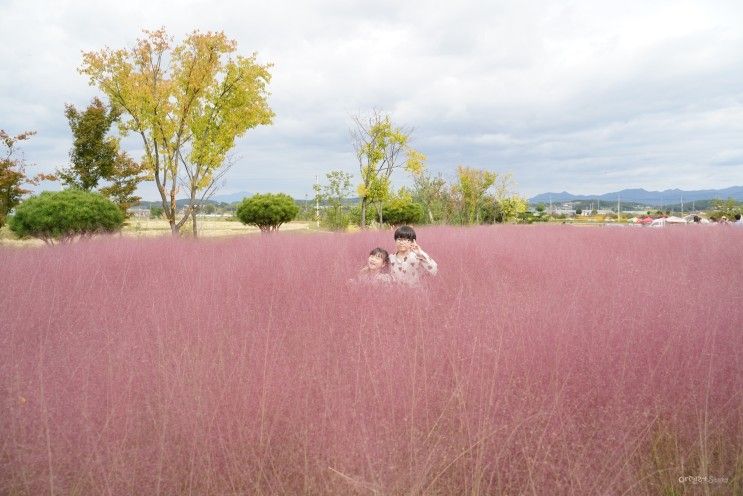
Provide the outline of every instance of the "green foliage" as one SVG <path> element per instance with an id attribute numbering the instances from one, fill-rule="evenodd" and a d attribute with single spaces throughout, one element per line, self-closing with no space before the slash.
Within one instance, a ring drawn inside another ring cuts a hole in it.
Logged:
<path id="1" fill-rule="evenodd" d="M 351 224 L 359 226 L 361 225 L 361 204 L 357 204 L 350 207 L 348 212 L 349 222 Z"/>
<path id="2" fill-rule="evenodd" d="M 447 222 L 449 220 L 452 203 L 450 187 L 441 175 L 436 176 L 432 176 L 422 169 L 420 173 L 414 176 L 414 182 L 412 194 L 413 200 L 421 205 L 424 210 L 424 217 L 421 222 L 430 223 Z"/>
<path id="3" fill-rule="evenodd" d="M 141 198 L 135 194 L 138 184 L 146 179 L 148 175 L 147 170 L 143 165 L 131 159 L 126 152 L 118 152 L 113 165 L 113 169 L 110 175 L 106 179 L 110 181 L 107 186 L 99 188 L 99 192 L 115 203 L 122 211 L 126 215 L 129 208 L 138 204 Z"/>
<path id="4" fill-rule="evenodd" d="M 267 86 L 270 80 L 269 65 L 258 65 L 255 54 L 247 57 L 235 54 L 238 45 L 223 33 L 192 33 L 176 46 L 163 29 L 146 33 L 132 49 L 107 49 L 84 53 L 80 72 L 89 76 L 91 85 L 95 85 L 106 94 L 114 108 L 124 110 L 118 127 L 122 133 L 134 132 L 142 138 L 144 151 L 143 163 L 155 181 L 163 203 L 164 212 L 174 236 L 192 213 L 189 207 L 178 221 L 176 199 L 182 184 L 186 185 L 191 208 L 198 202 L 197 193 L 207 196 L 225 169 L 223 165 L 229 151 L 234 145 L 235 139 L 256 126 L 271 123 L 274 115 L 267 102 Z"/>
<path id="5" fill-rule="evenodd" d="M 582 210 L 581 208 L 576 208 L 575 212 L 577 216 L 578 215 L 581 215 L 583 211 Z"/>
<path id="6" fill-rule="evenodd" d="M 108 109 L 100 99 L 94 98 L 90 105 L 82 112 L 78 111 L 73 105 L 65 105 L 65 112 L 73 137 L 73 147 L 70 153 L 70 167 L 56 171 L 62 183 L 70 187 L 91 191 L 98 186 L 99 182 L 112 176 L 116 159 L 119 152 L 119 145 L 116 139 L 108 135 L 110 129 L 121 113 L 114 108 Z"/>
<path id="7" fill-rule="evenodd" d="M 502 198 L 498 200 L 493 196 L 487 195 L 480 209 L 480 221 L 486 224 L 499 223 L 518 222 L 523 219 L 523 214 L 527 212 L 528 204 L 526 200 L 517 195 L 513 195 L 509 197 Z M 528 219 L 533 223 L 533 219 Z"/>
<path id="8" fill-rule="evenodd" d="M 517 221 L 523 214 L 527 212 L 528 206 L 528 202 L 523 198 L 517 195 L 513 195 L 496 201 L 498 213 L 497 222 L 510 222 Z"/>
<path id="9" fill-rule="evenodd" d="M 411 131 L 394 125 L 389 115 L 376 111 L 366 120 L 358 116 L 354 116 L 355 128 L 352 132 L 353 138 L 353 145 L 358 161 L 361 180 L 357 190 L 362 202 L 361 207 L 361 226 L 366 227 L 366 212 L 368 204 L 376 204 L 379 208 L 389 194 L 390 178 L 394 170 L 403 168 L 414 175 L 420 173 L 424 167 L 425 155 L 413 149 L 409 144 Z"/>
<path id="10" fill-rule="evenodd" d="M 478 215 L 481 223 L 486 224 L 492 224 L 498 222 L 500 222 L 498 206 L 496 202 L 493 198 L 489 196 L 486 199 L 480 207 Z"/>
<path id="11" fill-rule="evenodd" d="M 517 216 L 516 222 L 522 224 L 531 224 L 535 222 L 538 222 L 540 218 L 536 216 L 531 212 L 525 211 Z"/>
<path id="12" fill-rule="evenodd" d="M 322 210 L 321 223 L 324 227 L 333 230 L 346 230 L 350 221 L 348 202 L 348 198 L 351 194 L 351 189 L 352 185 L 351 181 L 352 175 L 344 171 L 337 170 L 326 173 L 327 184 L 323 185 L 315 185 L 316 199 L 326 207 Z"/>
<path id="13" fill-rule="evenodd" d="M 116 232 L 123 226 L 124 215 L 118 207 L 100 194 L 75 189 L 58 192 L 44 192 L 27 200 L 17 207 L 15 215 L 10 219 L 9 228 L 21 239 L 31 237 L 41 239 L 48 244 L 71 241 L 78 237 L 90 237 L 95 234 Z"/>
<path id="14" fill-rule="evenodd" d="M 497 178 L 496 173 L 485 170 L 459 166 L 457 169 L 457 176 L 458 182 L 453 188 L 464 223 L 468 224 L 479 223 L 480 219 L 479 214 L 484 202 L 487 190 L 494 184 Z"/>
<path id="15" fill-rule="evenodd" d="M 739 203 L 731 198 L 725 200 L 717 199 L 712 202 L 712 210 L 708 214 L 709 218 L 714 221 L 720 220 L 724 216 L 729 220 L 734 218 L 735 214 L 743 212 L 743 204 Z"/>
<path id="16" fill-rule="evenodd" d="M 321 226 L 327 229 L 335 231 L 343 231 L 347 228 L 351 221 L 350 213 L 346 210 L 326 209 L 321 216 Z"/>
<path id="17" fill-rule="evenodd" d="M 133 160 L 124 152 L 120 151 L 118 139 L 108 135 L 111 128 L 121 115 L 121 111 L 115 108 L 108 108 L 98 98 L 94 98 L 91 104 L 81 113 L 72 105 L 66 105 L 65 111 L 73 136 L 73 147 L 70 153 L 70 167 L 56 171 L 57 175 L 64 184 L 72 188 L 92 191 L 96 189 L 105 196 L 118 205 L 125 215 L 129 208 L 137 204 L 141 198 L 135 195 L 138 184 L 147 178 L 146 168 Z M 104 181 L 109 182 L 106 186 L 98 188 L 99 184 Z"/>
<path id="18" fill-rule="evenodd" d="M 396 197 L 384 203 L 383 210 L 383 216 L 386 223 L 394 226 L 414 224 L 420 223 L 424 216 L 424 211 L 423 206 L 418 203 L 413 202 L 412 199 L 403 197 L 404 198 Z"/>
<path id="19" fill-rule="evenodd" d="M 243 200 L 238 206 L 236 212 L 236 217 L 244 224 L 257 226 L 261 231 L 266 232 L 274 231 L 278 230 L 281 224 L 289 222 L 295 218 L 299 211 L 299 208 L 292 197 L 284 193 L 272 194 L 257 194 Z"/>
<path id="20" fill-rule="evenodd" d="M 160 206 L 151 206 L 150 209 L 150 219 L 159 219 L 163 218 L 163 216 L 164 212 L 162 207 Z"/>
<path id="21" fill-rule="evenodd" d="M 27 131 L 13 137 L 0 128 L 0 145 L 4 150 L 0 156 L 0 228 L 4 225 L 9 212 L 19 204 L 22 197 L 31 191 L 24 188 L 23 184 L 36 184 L 45 179 L 52 180 L 56 178 L 51 175 L 39 174 L 32 178 L 27 177 L 25 170 L 25 162 L 22 157 L 18 157 L 17 143 L 27 140 L 34 135 L 35 131 Z"/>

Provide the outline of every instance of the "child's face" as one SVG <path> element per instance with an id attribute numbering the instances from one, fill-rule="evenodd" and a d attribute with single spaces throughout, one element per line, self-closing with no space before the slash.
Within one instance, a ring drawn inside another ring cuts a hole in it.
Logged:
<path id="1" fill-rule="evenodd" d="M 373 271 L 380 270 L 384 264 L 384 260 L 380 257 L 376 255 L 370 255 L 368 258 L 367 265 L 368 269 Z"/>
<path id="2" fill-rule="evenodd" d="M 412 248 L 413 241 L 403 238 L 397 238 L 395 240 L 397 251 L 403 253 L 408 251 Z"/>

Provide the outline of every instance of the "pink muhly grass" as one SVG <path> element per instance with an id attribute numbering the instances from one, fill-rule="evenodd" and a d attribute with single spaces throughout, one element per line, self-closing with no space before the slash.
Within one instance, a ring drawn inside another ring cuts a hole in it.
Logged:
<path id="1" fill-rule="evenodd" d="M 583 229 L 566 226 L 500 226 L 496 227 L 419 229 L 419 243 L 439 264 L 439 274 L 417 290 L 348 284 L 375 245 L 393 249 L 392 232 L 305 236 L 281 234 L 215 241 L 109 239 L 47 249 L 0 250 L 0 402 L 0 494 L 668 494 L 684 492 L 681 476 L 728 477 L 729 483 L 708 489 L 732 494 L 743 488 L 743 300 L 743 230 L 697 227 L 663 229 Z"/>

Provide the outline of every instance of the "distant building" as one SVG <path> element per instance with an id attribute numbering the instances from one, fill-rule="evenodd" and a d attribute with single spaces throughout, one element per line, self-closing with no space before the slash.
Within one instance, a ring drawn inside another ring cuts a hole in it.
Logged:
<path id="1" fill-rule="evenodd" d="M 150 214 L 149 208 L 137 206 L 138 207 L 132 207 L 127 210 L 127 213 L 131 216 L 137 218 L 148 218 Z"/>
<path id="2" fill-rule="evenodd" d="M 555 215 L 562 215 L 573 216 L 577 213 L 575 209 L 565 208 L 554 208 L 551 212 Z"/>

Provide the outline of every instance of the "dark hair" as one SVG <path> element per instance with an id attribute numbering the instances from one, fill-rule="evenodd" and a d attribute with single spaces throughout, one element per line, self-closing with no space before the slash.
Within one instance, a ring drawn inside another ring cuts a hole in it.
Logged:
<path id="1" fill-rule="evenodd" d="M 416 234 L 413 228 L 404 224 L 395 230 L 394 237 L 395 240 L 400 239 L 406 239 L 412 241 L 416 241 Z"/>
<path id="2" fill-rule="evenodd" d="M 738 221 L 741 219 L 741 215 L 740 213 L 736 213 L 735 216 L 735 220 Z"/>
<path id="3" fill-rule="evenodd" d="M 374 256 L 378 257 L 382 259 L 385 266 L 389 264 L 389 253 L 385 250 L 383 248 L 377 247 L 372 250 L 369 254 L 370 256 Z"/>

